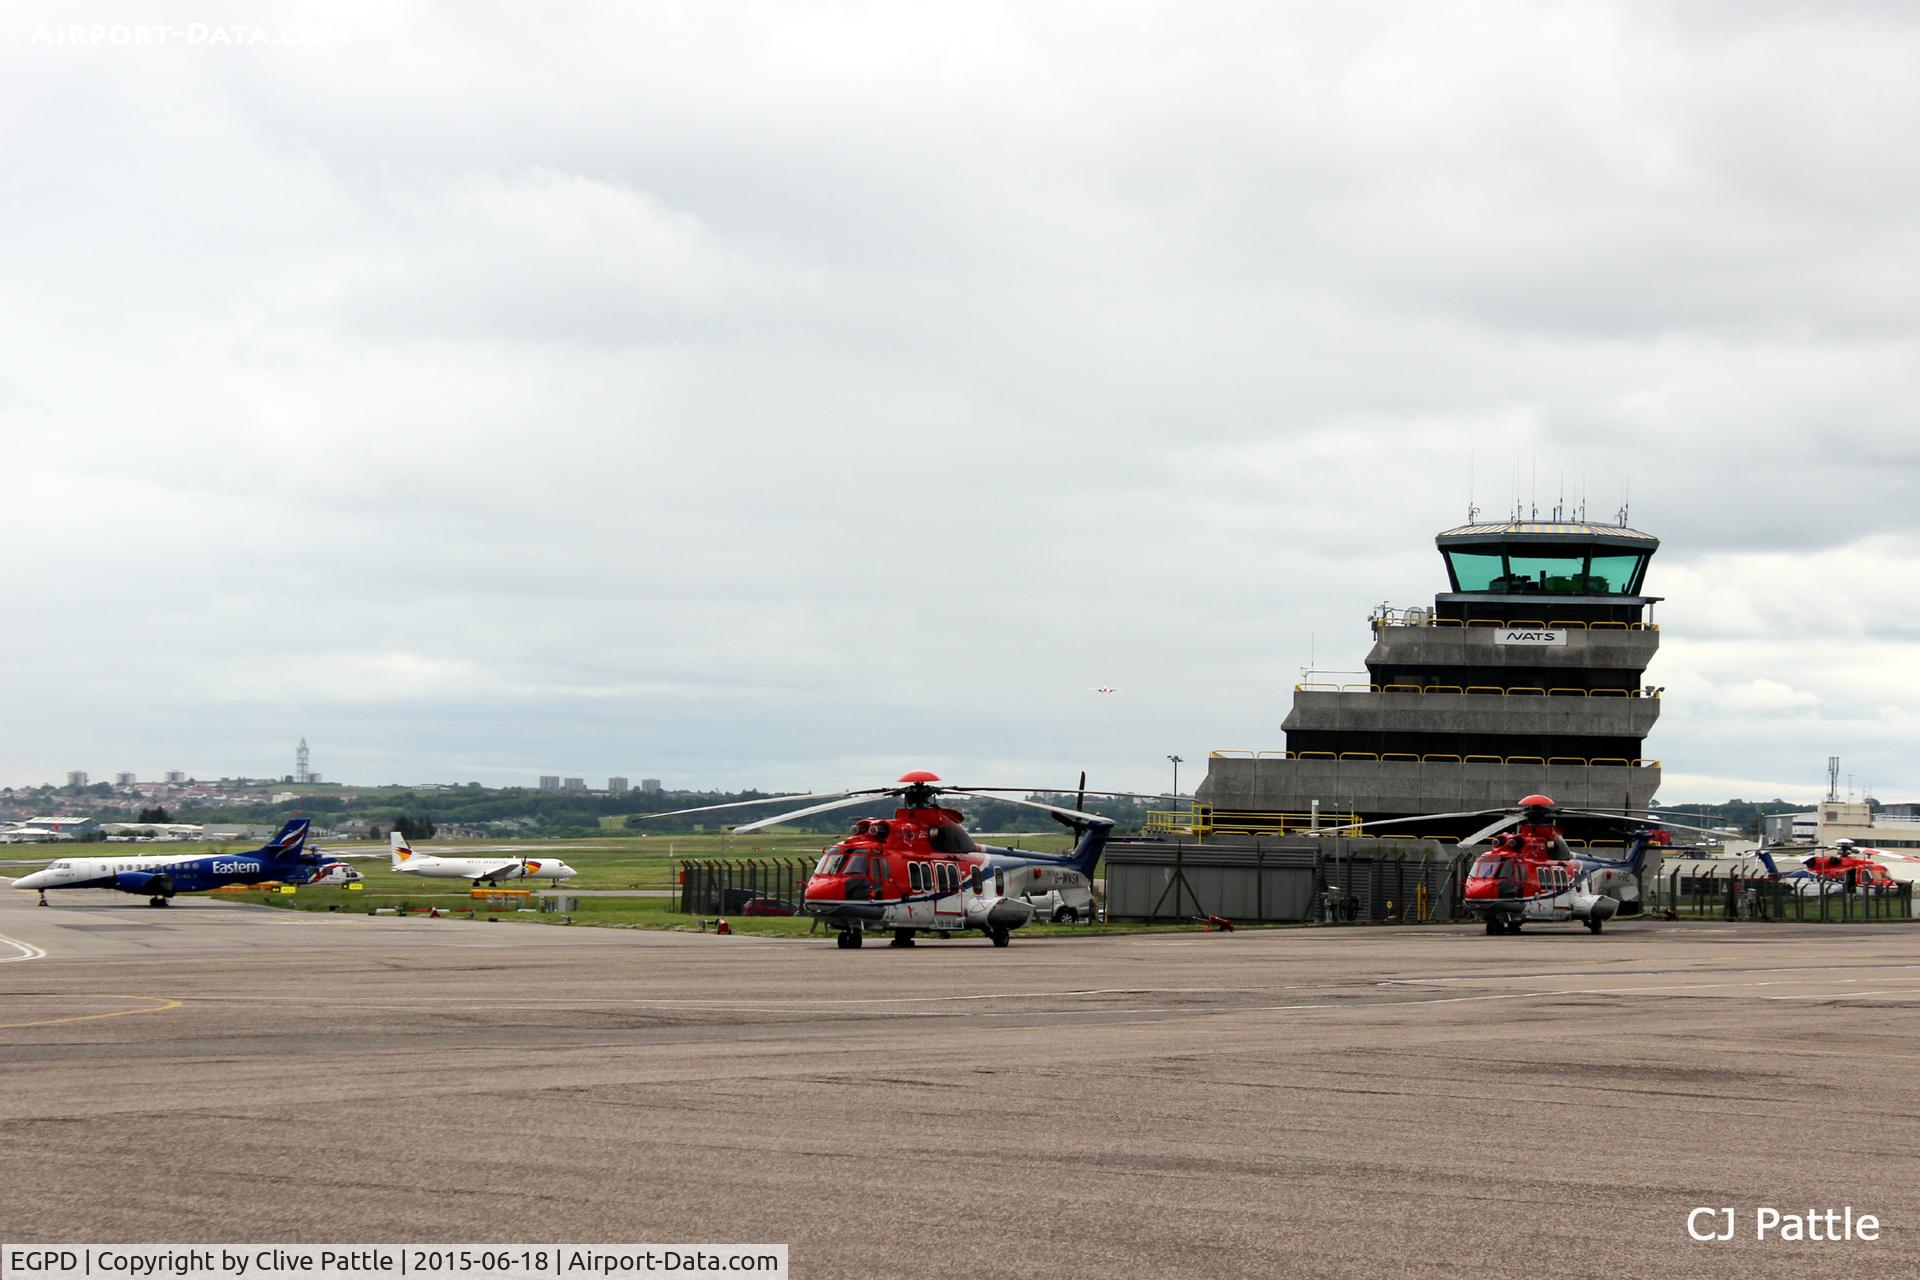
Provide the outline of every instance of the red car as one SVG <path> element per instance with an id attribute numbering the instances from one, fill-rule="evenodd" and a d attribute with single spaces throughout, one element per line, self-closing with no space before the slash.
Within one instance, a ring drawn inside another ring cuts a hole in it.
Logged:
<path id="1" fill-rule="evenodd" d="M 748 916 L 793 916 L 797 914 L 797 909 L 791 901 L 769 898 L 763 896 L 750 899 L 741 910 L 741 914 Z"/>

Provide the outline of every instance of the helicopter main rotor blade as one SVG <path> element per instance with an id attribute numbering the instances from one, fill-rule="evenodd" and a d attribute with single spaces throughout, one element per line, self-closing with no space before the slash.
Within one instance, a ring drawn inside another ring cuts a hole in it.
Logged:
<path id="1" fill-rule="evenodd" d="M 1458 812 L 1416 815 L 1402 818 L 1374 820 L 1360 823 L 1339 824 L 1316 829 L 1322 834 L 1334 834 L 1374 827 L 1433 821 L 1456 818 L 1479 817 L 1497 813 L 1508 813 L 1506 808 Z"/>
<path id="2" fill-rule="evenodd" d="M 1115 819 L 1058 805 L 1052 805 L 1030 800 L 1005 796 L 987 796 L 952 788 L 943 788 L 943 794 L 967 796 L 971 798 L 995 801 L 1023 806 L 1054 814 L 1110 825 L 1115 825 Z"/>
<path id="3" fill-rule="evenodd" d="M 877 794 L 887 793 L 864 792 L 850 796 L 846 796 L 823 804 L 783 813 L 731 828 L 734 835 L 762 829 L 802 817 L 867 803 Z"/>
<path id="4" fill-rule="evenodd" d="M 1636 815 L 1626 813 L 1562 808 L 1558 812 L 1563 815 L 1573 815 L 1617 820 L 1653 827 L 1669 827 L 1712 835 L 1726 836 L 1732 834 L 1726 827 L 1711 828 L 1671 821 L 1656 815 Z"/>
<path id="5" fill-rule="evenodd" d="M 1032 787 L 972 786 L 964 788 L 940 786 L 935 789 L 944 793 L 973 795 L 977 798 L 996 799 L 1000 797 L 980 793 L 1011 793 L 1022 795 L 1057 793 L 1048 788 Z M 1121 798 L 1168 799 L 1168 793 L 1139 793 L 1093 789 L 1077 789 L 1081 794 Z"/>
<path id="6" fill-rule="evenodd" d="M 760 799 L 732 802 L 638 815 L 639 820 L 645 820 L 730 809 L 854 796 L 868 796 L 885 794 L 898 788 L 873 788 L 856 791 L 771 796 Z"/>
<path id="7" fill-rule="evenodd" d="M 1516 813 L 1508 816 L 1458 841 L 1457 846 L 1462 848 L 1475 844 L 1482 839 L 1508 827 L 1516 825 L 1526 819 L 1524 814 Z"/>

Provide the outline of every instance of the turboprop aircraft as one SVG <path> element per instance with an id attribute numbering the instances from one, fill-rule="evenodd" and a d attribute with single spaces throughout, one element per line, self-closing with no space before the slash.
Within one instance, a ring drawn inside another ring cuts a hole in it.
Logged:
<path id="1" fill-rule="evenodd" d="M 15 888 L 40 891 L 40 906 L 48 905 L 45 894 L 48 889 L 107 888 L 148 896 L 152 907 L 165 907 L 177 892 L 199 892 L 235 884 L 254 884 L 270 881 L 296 884 L 307 883 L 317 868 L 319 859 L 305 850 L 311 820 L 290 820 L 269 843 L 252 852 L 223 854 L 187 853 L 155 854 L 144 853 L 97 857 L 61 858 L 13 883 Z"/>
<path id="2" fill-rule="evenodd" d="M 1037 908 L 1028 896 L 1091 888 L 1091 878 L 1114 824 L 1112 819 L 1071 808 L 987 792 L 1034 791 L 1030 788 L 950 787 L 932 773 L 922 770 L 904 774 L 896 786 L 811 795 L 774 797 L 647 815 L 651 818 L 796 801 L 828 801 L 733 828 L 739 834 L 817 813 L 899 796 L 899 805 L 892 818 L 863 817 L 823 854 L 804 888 L 803 910 L 837 930 L 840 948 L 861 947 L 867 930 L 891 930 L 894 946 L 912 946 L 918 932 L 945 938 L 966 930 L 980 930 L 996 948 L 1009 946 L 1011 931 L 1032 922 Z M 963 826 L 963 814 L 936 802 L 941 794 L 998 800 L 1047 812 L 1074 832 L 1077 842 L 1066 855 L 1048 855 L 1011 848 L 977 845 Z"/>
<path id="3" fill-rule="evenodd" d="M 461 878 L 471 881 L 476 888 L 483 883 L 497 887 L 501 880 L 547 878 L 556 886 L 561 880 L 578 875 L 577 870 L 558 858 L 503 857 L 498 855 L 470 857 L 449 857 L 415 853 L 402 833 L 392 832 L 390 843 L 391 868 L 396 872 L 433 878 Z"/>

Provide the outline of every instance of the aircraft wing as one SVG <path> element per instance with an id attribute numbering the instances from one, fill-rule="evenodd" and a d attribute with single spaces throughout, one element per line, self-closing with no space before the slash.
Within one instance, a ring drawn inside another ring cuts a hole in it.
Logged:
<path id="1" fill-rule="evenodd" d="M 504 861 L 494 866 L 476 873 L 470 873 L 468 878 L 479 879 L 491 879 L 512 874 L 518 874 L 526 864 L 520 859 L 515 858 Z"/>

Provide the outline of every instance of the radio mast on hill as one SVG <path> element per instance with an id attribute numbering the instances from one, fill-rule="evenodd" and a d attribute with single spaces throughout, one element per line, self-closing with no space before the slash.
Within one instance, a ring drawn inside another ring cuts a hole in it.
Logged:
<path id="1" fill-rule="evenodd" d="M 296 752 L 296 768 L 294 772 L 294 782 L 303 784 L 311 782 L 310 754 L 308 745 L 304 737 L 299 742 Z"/>

